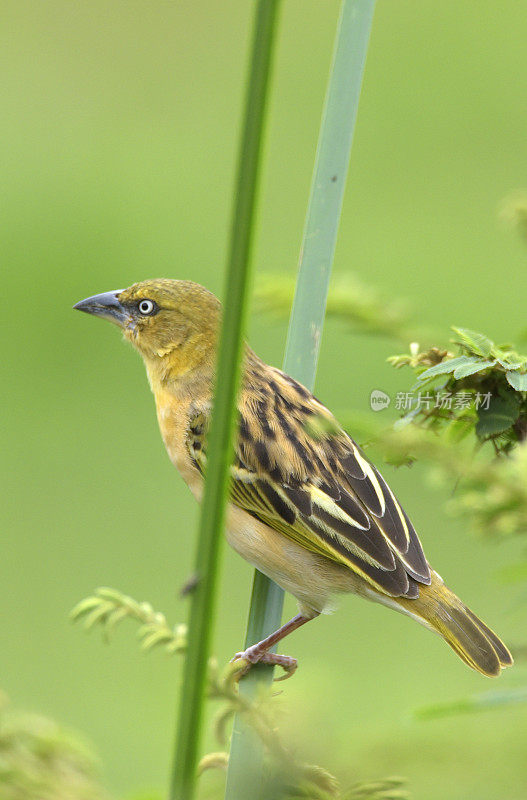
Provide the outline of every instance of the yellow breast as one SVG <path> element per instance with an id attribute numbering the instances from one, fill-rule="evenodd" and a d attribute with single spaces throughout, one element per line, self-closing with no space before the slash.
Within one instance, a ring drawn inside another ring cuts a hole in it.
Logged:
<path id="1" fill-rule="evenodd" d="M 186 439 L 188 427 L 188 411 L 190 403 L 178 402 L 172 393 L 165 390 L 156 390 L 155 395 L 158 423 L 165 447 L 171 460 L 197 499 L 201 500 L 203 482 L 201 474 L 192 462 L 186 446 Z"/>

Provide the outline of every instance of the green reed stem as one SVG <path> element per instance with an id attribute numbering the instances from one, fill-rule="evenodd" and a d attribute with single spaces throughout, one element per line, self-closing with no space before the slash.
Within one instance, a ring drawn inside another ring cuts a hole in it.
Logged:
<path id="1" fill-rule="evenodd" d="M 288 332 L 283 369 L 312 390 L 314 383 L 324 319 L 329 280 L 334 254 L 367 50 L 374 10 L 375 0 L 343 0 L 336 36 L 332 65 L 325 100 L 303 237 L 299 270 Z M 238 716 L 234 724 L 225 796 L 225 800 L 258 800 L 262 797 L 263 775 L 263 746 Z M 246 647 L 263 639 L 279 627 L 282 615 L 284 591 L 266 577 L 255 570 L 246 641 Z M 253 698 L 261 686 L 270 684 L 273 672 L 272 667 L 257 664 L 240 683 L 240 690 Z"/>
<path id="2" fill-rule="evenodd" d="M 199 749 L 201 723 L 214 611 L 218 566 L 219 545 L 224 524 L 228 472 L 232 457 L 232 443 L 248 291 L 250 259 L 254 234 L 254 216 L 257 193 L 264 123 L 278 7 L 278 0 L 259 0 L 256 10 L 250 70 L 247 88 L 244 124 L 240 146 L 237 179 L 226 284 L 224 295 L 224 315 L 218 357 L 217 381 L 209 442 L 207 476 L 200 520 L 196 567 L 198 582 L 192 597 L 189 625 L 188 646 L 182 685 L 170 800 L 191 800 L 195 797 L 196 769 Z"/>

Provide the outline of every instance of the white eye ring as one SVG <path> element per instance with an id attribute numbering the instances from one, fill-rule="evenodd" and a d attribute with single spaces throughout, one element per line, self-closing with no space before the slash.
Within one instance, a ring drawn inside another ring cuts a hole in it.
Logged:
<path id="1" fill-rule="evenodd" d="M 139 312 L 143 315 L 148 315 L 152 314 L 155 308 L 153 301 L 146 299 L 139 302 L 138 307 Z"/>

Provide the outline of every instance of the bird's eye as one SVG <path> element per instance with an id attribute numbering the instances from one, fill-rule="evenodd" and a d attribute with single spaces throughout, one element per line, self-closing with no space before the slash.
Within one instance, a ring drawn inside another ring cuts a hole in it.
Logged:
<path id="1" fill-rule="evenodd" d="M 151 315 L 156 312 L 157 308 L 156 304 L 151 300 L 145 299 L 140 301 L 138 305 L 138 309 L 141 314 L 145 316 L 147 315 Z"/>

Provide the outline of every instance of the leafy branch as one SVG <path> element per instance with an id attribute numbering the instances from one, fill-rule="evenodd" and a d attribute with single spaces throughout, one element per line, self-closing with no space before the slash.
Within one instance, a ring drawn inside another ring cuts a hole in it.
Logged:
<path id="1" fill-rule="evenodd" d="M 408 401 L 404 407 L 407 412 L 403 418 L 405 422 L 413 421 L 427 428 L 444 431 L 448 437 L 457 442 L 474 431 L 479 443 L 492 442 L 496 454 L 509 453 L 516 444 L 527 440 L 527 356 L 519 354 L 511 345 L 497 345 L 485 335 L 463 328 L 453 327 L 455 335 L 453 342 L 458 348 L 458 355 L 436 347 L 421 353 L 417 344 L 412 345 L 409 354 L 393 356 L 388 360 L 397 368 L 409 365 L 418 380 L 406 395 Z"/>
<path id="2" fill-rule="evenodd" d="M 127 618 L 141 623 L 138 633 L 138 637 L 141 641 L 141 650 L 148 651 L 163 644 L 169 654 L 186 652 L 187 642 L 187 625 L 180 624 L 169 626 L 163 613 L 156 612 L 148 602 L 139 602 L 115 589 L 104 587 L 96 589 L 95 594 L 84 599 L 78 603 L 70 613 L 71 620 L 75 622 L 83 619 L 85 629 L 89 630 L 98 624 L 102 626 L 105 636 L 109 637 L 118 623 Z"/>
<path id="3" fill-rule="evenodd" d="M 256 696 L 252 697 L 239 691 L 239 680 L 246 666 L 243 660 L 239 659 L 220 670 L 215 659 L 211 658 L 208 663 L 207 696 L 222 703 L 213 721 L 213 729 L 220 746 L 227 747 L 229 727 L 235 714 L 240 714 L 264 746 L 268 761 L 266 773 L 270 793 L 263 796 L 291 800 L 402 800 L 408 796 L 402 788 L 402 780 L 398 778 L 364 784 L 357 784 L 343 793 L 335 777 L 319 766 L 302 763 L 281 739 L 273 718 L 274 705 L 271 690 L 262 683 Z M 154 610 L 148 602 L 139 602 L 115 589 L 102 586 L 92 595 L 79 602 L 69 615 L 73 622 L 83 622 L 86 631 L 100 626 L 107 640 L 117 625 L 127 618 L 139 624 L 138 635 L 143 652 L 162 646 L 171 655 L 184 653 L 186 649 L 186 626 L 181 624 L 170 626 L 164 614 Z M 227 769 L 229 756 L 226 751 L 211 752 L 202 758 L 198 767 L 198 774 L 210 769 Z"/>
<path id="4" fill-rule="evenodd" d="M 390 336 L 405 341 L 415 335 L 415 331 L 411 332 L 408 326 L 409 313 L 405 303 L 397 300 L 389 300 L 381 295 L 377 290 L 364 284 L 352 275 L 347 274 L 335 278 L 330 282 L 327 302 L 326 315 L 344 322 L 359 332 L 364 333 Z M 266 273 L 257 276 L 254 298 L 255 309 L 261 313 L 271 313 L 278 317 L 288 317 L 295 290 L 295 282 L 293 277 L 279 273 Z"/>

